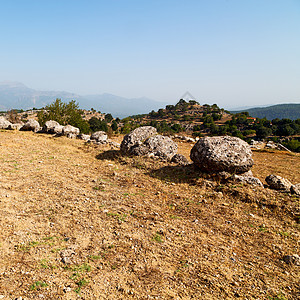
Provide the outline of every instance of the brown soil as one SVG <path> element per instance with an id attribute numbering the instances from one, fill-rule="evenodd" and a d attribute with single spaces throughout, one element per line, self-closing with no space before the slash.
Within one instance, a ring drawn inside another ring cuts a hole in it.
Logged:
<path id="1" fill-rule="evenodd" d="M 180 167 L 150 159 L 123 157 L 118 151 L 103 147 L 86 146 L 82 141 L 25 132 L 0 131 L 0 158 L 2 165 L 0 174 L 0 293 L 1 299 L 79 299 L 234 299 L 299 299 L 299 267 L 285 264 L 281 258 L 287 254 L 299 253 L 299 198 L 286 193 L 263 189 L 254 189 L 238 184 L 226 185 L 211 181 L 191 167 Z M 290 179 L 293 183 L 300 182 L 300 155 L 290 155 L 280 152 L 254 152 L 254 175 L 262 179 L 267 175 L 274 173 Z M 179 152 L 188 156 L 191 146 L 187 143 L 179 143 Z"/>

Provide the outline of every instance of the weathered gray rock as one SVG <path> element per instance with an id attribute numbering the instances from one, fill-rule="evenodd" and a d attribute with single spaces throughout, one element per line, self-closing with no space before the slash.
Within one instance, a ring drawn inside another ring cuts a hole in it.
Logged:
<path id="1" fill-rule="evenodd" d="M 234 175 L 234 179 L 239 182 L 248 184 L 252 186 L 262 187 L 262 188 L 264 187 L 261 181 L 257 178 L 256 177 L 242 174 L 238 175 Z"/>
<path id="2" fill-rule="evenodd" d="M 143 145 L 137 145 L 131 148 L 131 152 L 130 153 L 131 155 L 140 156 L 149 155 L 151 153 L 149 147 L 145 146 L 147 145 L 141 144 Z M 152 155 L 153 156 L 154 156 L 153 152 Z"/>
<path id="3" fill-rule="evenodd" d="M 42 129 L 43 132 L 51 134 L 62 134 L 62 129 L 63 131 L 64 126 L 60 125 L 57 121 L 51 120 L 48 121 L 47 120 Z"/>
<path id="4" fill-rule="evenodd" d="M 183 155 L 181 154 L 176 153 L 178 154 L 176 154 L 172 157 L 171 162 L 178 163 L 176 164 L 183 165 L 188 165 L 189 163 L 188 159 Z"/>
<path id="5" fill-rule="evenodd" d="M 89 141 L 90 139 L 90 135 L 84 134 L 81 134 L 77 135 L 77 138 L 85 141 Z"/>
<path id="6" fill-rule="evenodd" d="M 109 145 L 113 148 L 120 148 L 120 144 L 116 142 L 109 140 L 108 141 Z"/>
<path id="7" fill-rule="evenodd" d="M 12 126 L 12 123 L 8 121 L 5 117 L 1 116 L 0 119 L 0 129 L 7 129 L 11 124 Z"/>
<path id="8" fill-rule="evenodd" d="M 132 154 L 134 148 L 141 145 L 149 138 L 157 134 L 157 130 L 154 127 L 150 126 L 144 126 L 137 128 L 130 133 L 126 135 L 125 135 L 120 147 L 121 151 L 125 154 Z"/>
<path id="9" fill-rule="evenodd" d="M 172 141 L 169 137 L 160 135 L 156 135 L 151 137 L 146 140 L 144 144 L 149 150 L 149 152 L 162 159 L 170 160 L 177 152 L 178 147 L 177 144 Z"/>
<path id="10" fill-rule="evenodd" d="M 6 128 L 9 130 L 20 130 L 24 124 L 22 123 L 14 123 L 16 124 L 11 124 Z"/>
<path id="11" fill-rule="evenodd" d="M 70 138 L 74 138 L 74 136 L 76 137 L 80 132 L 79 128 L 73 127 L 75 126 L 67 125 L 62 128 L 62 134 Z"/>
<path id="12" fill-rule="evenodd" d="M 103 144 L 107 142 L 108 137 L 106 133 L 107 132 L 101 131 L 96 131 L 98 132 L 94 132 L 91 136 L 90 139 L 91 141 L 96 143 Z"/>
<path id="13" fill-rule="evenodd" d="M 22 131 L 29 131 L 38 132 L 41 128 L 39 122 L 35 120 L 31 119 L 30 119 L 19 129 Z"/>
<path id="14" fill-rule="evenodd" d="M 291 193 L 293 194 L 300 195 L 300 183 L 297 184 L 293 185 L 292 185 L 290 189 Z"/>
<path id="15" fill-rule="evenodd" d="M 250 146 L 244 141 L 236 137 L 226 136 L 221 136 L 219 137 L 206 137 L 200 138 L 198 142 L 194 146 L 191 151 L 190 157 L 195 164 L 202 170 L 208 172 L 215 172 L 215 173 L 224 171 L 237 174 L 247 172 L 253 165 L 252 152 Z"/>
<path id="16" fill-rule="evenodd" d="M 265 180 L 270 187 L 271 188 L 277 190 L 279 190 L 290 191 L 292 184 L 291 182 L 284 178 L 280 177 L 281 176 L 271 174 L 265 178 Z"/>
<path id="17" fill-rule="evenodd" d="M 300 259 L 299 255 L 295 254 L 291 255 L 287 255 L 283 257 L 283 261 L 288 264 L 297 265 L 295 266 L 300 266 Z"/>

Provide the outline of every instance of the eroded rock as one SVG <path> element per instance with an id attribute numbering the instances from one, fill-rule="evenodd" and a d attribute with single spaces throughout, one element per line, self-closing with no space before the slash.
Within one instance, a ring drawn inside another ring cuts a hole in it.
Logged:
<path id="1" fill-rule="evenodd" d="M 39 122 L 35 120 L 31 119 L 29 119 L 20 129 L 20 130 L 25 131 L 29 131 L 38 132 L 41 128 Z"/>
<path id="2" fill-rule="evenodd" d="M 62 134 L 62 129 L 63 131 L 64 126 L 60 125 L 57 121 L 51 120 L 48 121 L 47 120 L 42 129 L 43 132 L 51 134 Z"/>
<path id="3" fill-rule="evenodd" d="M 107 132 L 101 131 L 96 131 L 98 132 L 94 132 L 91 136 L 90 139 L 92 142 L 102 144 L 107 142 L 108 137 L 106 133 Z"/>
<path id="4" fill-rule="evenodd" d="M 80 132 L 79 128 L 69 125 L 67 125 L 62 128 L 62 134 L 70 138 L 74 138 L 75 137 L 76 139 L 77 134 L 78 136 Z"/>
<path id="5" fill-rule="evenodd" d="M 137 128 L 130 133 L 126 135 L 125 135 L 120 147 L 121 151 L 125 154 L 133 154 L 133 149 L 138 146 L 142 145 L 148 138 L 157 134 L 157 129 L 151 126 L 143 126 L 138 128 Z"/>
<path id="6" fill-rule="evenodd" d="M 244 141 L 236 137 L 226 136 L 221 136 L 219 137 L 206 137 L 200 138 L 198 142 L 194 146 L 191 151 L 190 157 L 195 164 L 202 170 L 208 172 L 213 172 L 215 173 L 224 171 L 237 174 L 247 172 L 253 165 L 252 152 L 250 146 Z"/>
<path id="7" fill-rule="evenodd" d="M 168 137 L 160 135 L 156 135 L 151 137 L 145 141 L 144 145 L 149 149 L 149 152 L 162 159 L 169 160 L 177 153 L 178 145 L 175 143 Z"/>
<path id="8" fill-rule="evenodd" d="M 269 187 L 273 189 L 278 190 L 290 191 L 292 184 L 291 182 L 284 178 L 280 176 L 271 174 L 265 178 L 265 180 L 269 186 Z"/>

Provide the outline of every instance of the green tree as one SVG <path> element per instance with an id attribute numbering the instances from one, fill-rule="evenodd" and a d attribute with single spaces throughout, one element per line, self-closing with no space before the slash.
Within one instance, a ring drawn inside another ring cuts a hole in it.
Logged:
<path id="1" fill-rule="evenodd" d="M 113 131 L 117 131 L 118 129 L 118 125 L 116 121 L 114 120 L 112 123 L 111 127 Z"/>
<path id="2" fill-rule="evenodd" d="M 114 119 L 113 118 L 111 114 L 109 113 L 107 114 L 105 114 L 105 121 L 109 123 L 110 122 Z"/>
<path id="3" fill-rule="evenodd" d="M 103 131 L 107 132 L 108 131 L 108 127 L 106 122 L 105 120 L 101 120 L 95 117 L 92 117 L 88 122 L 91 130 L 94 132 L 99 131 Z"/>
<path id="4" fill-rule="evenodd" d="M 52 104 L 46 106 L 45 109 L 38 112 L 38 121 L 42 127 L 46 121 L 53 120 L 57 122 L 62 125 L 66 125 L 68 124 L 79 128 L 82 133 L 89 133 L 90 129 L 88 122 L 82 118 L 83 111 L 79 109 L 79 105 L 73 99 L 68 103 L 62 102 L 62 100 L 57 98 Z"/>

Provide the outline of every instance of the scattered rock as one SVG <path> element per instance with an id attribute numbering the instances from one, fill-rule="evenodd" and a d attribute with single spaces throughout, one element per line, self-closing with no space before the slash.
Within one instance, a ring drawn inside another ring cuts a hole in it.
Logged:
<path id="1" fill-rule="evenodd" d="M 16 124 L 11 124 L 6 128 L 9 130 L 20 130 L 24 124 L 22 123 L 14 123 Z"/>
<path id="2" fill-rule="evenodd" d="M 76 138 L 77 134 L 78 136 L 80 132 L 79 128 L 73 127 L 75 126 L 67 125 L 62 128 L 62 134 L 70 138 L 74 138 L 74 137 Z"/>
<path id="3" fill-rule="evenodd" d="M 58 122 L 53 120 L 49 120 L 48 122 L 47 120 L 42 129 L 42 133 L 43 132 L 51 134 L 62 134 L 63 126 L 58 123 Z"/>
<path id="4" fill-rule="evenodd" d="M 168 137 L 160 135 L 156 135 L 151 137 L 146 140 L 144 144 L 149 150 L 149 152 L 154 153 L 154 155 L 158 157 L 163 159 L 170 160 L 177 152 L 178 147 L 176 143 L 175 143 Z"/>
<path id="5" fill-rule="evenodd" d="M 22 131 L 29 131 L 38 132 L 40 129 L 41 128 L 39 123 L 38 122 L 38 121 L 31 119 L 30 119 L 19 129 Z"/>
<path id="6" fill-rule="evenodd" d="M 72 259 L 75 254 L 75 252 L 73 248 L 68 248 L 66 249 L 61 251 L 60 254 L 61 260 L 64 264 L 68 264 L 72 263 Z"/>
<path id="7" fill-rule="evenodd" d="M 253 165 L 252 152 L 250 146 L 244 141 L 236 137 L 226 136 L 222 136 L 218 137 L 204 137 L 200 139 L 194 146 L 191 151 L 190 157 L 195 164 L 202 170 L 208 172 L 218 172 L 225 171 L 231 173 L 243 173 L 249 170 Z"/>
<path id="8" fill-rule="evenodd" d="M 107 142 L 108 137 L 106 133 L 107 132 L 102 131 L 99 131 L 95 132 L 91 135 L 90 140 L 95 143 L 99 144 L 103 144 Z"/>
<path id="9" fill-rule="evenodd" d="M 0 119 L 0 129 L 7 129 L 11 124 L 12 126 L 12 123 L 8 121 L 5 117 L 1 116 Z"/>
<path id="10" fill-rule="evenodd" d="M 120 144 L 116 142 L 109 140 L 107 140 L 109 144 L 112 148 L 120 148 Z"/>
<path id="11" fill-rule="evenodd" d="M 121 151 L 125 154 L 132 154 L 134 148 L 141 145 L 149 138 L 157 134 L 157 129 L 151 126 L 143 126 L 138 128 L 137 128 L 130 133 L 124 136 L 124 138 L 121 144 Z"/>
<path id="12" fill-rule="evenodd" d="M 188 160 L 184 155 L 180 154 L 176 154 L 172 157 L 171 162 L 172 162 L 176 163 L 180 165 L 185 165 L 189 164 L 189 161 Z"/>
<path id="13" fill-rule="evenodd" d="M 300 195 L 300 183 L 294 185 L 293 186 L 292 184 L 290 190 L 292 194 Z"/>
<path id="14" fill-rule="evenodd" d="M 280 177 L 281 176 L 271 174 L 265 178 L 265 180 L 270 187 L 271 188 L 277 190 L 281 190 L 290 191 L 292 184 L 291 182 L 284 178 Z"/>
<path id="15" fill-rule="evenodd" d="M 89 141 L 90 139 L 90 135 L 84 134 L 81 134 L 77 135 L 77 138 L 85 141 Z"/>
<path id="16" fill-rule="evenodd" d="M 295 254 L 291 255 L 287 255 L 283 257 L 283 261 L 288 264 L 297 265 L 295 266 L 300 266 L 300 259 L 299 255 Z"/>
<path id="17" fill-rule="evenodd" d="M 234 179 L 242 183 L 245 183 L 253 186 L 264 187 L 262 183 L 259 179 L 255 177 L 242 174 L 240 175 L 234 175 Z"/>

